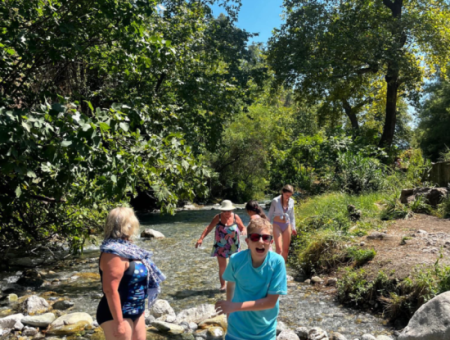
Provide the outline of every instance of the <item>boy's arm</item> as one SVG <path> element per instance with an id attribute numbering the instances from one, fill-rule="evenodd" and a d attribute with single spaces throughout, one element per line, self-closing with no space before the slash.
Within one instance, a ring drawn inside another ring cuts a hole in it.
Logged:
<path id="1" fill-rule="evenodd" d="M 234 295 L 235 287 L 235 282 L 231 282 L 229 281 L 227 282 L 226 299 L 227 301 L 231 302 Z"/>
<path id="2" fill-rule="evenodd" d="M 228 287 L 227 289 L 227 301 L 218 301 L 216 304 L 216 309 L 219 314 L 229 314 L 234 312 L 243 311 L 256 311 L 269 309 L 274 308 L 278 300 L 279 294 L 274 295 L 270 294 L 267 297 L 253 301 L 239 302 L 234 302 L 228 301 Z"/>

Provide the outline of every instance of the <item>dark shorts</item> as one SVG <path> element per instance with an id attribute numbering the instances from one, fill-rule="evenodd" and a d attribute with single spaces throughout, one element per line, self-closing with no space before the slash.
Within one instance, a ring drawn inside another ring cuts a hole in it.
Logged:
<path id="1" fill-rule="evenodd" d="M 100 325 L 105 322 L 114 320 L 113 319 L 113 317 L 111 313 L 105 296 L 103 296 L 98 306 L 96 316 L 98 324 Z M 139 314 L 132 314 L 134 315 L 127 314 L 123 314 L 122 313 L 123 319 L 130 319 L 134 322 L 144 313 L 142 312 Z"/>

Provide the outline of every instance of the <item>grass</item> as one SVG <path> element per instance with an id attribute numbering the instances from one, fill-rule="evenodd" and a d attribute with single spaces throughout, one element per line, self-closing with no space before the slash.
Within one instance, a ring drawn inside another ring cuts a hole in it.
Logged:
<path id="1" fill-rule="evenodd" d="M 347 248 L 347 255 L 350 259 L 352 261 L 355 263 L 355 266 L 361 266 L 363 265 L 374 258 L 377 252 L 373 249 L 362 249 L 355 247 L 349 247 L 351 248 Z"/>

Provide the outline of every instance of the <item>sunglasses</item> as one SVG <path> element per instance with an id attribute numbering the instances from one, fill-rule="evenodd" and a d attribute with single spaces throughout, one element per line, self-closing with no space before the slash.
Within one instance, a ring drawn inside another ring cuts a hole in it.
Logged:
<path id="1" fill-rule="evenodd" d="M 247 239 L 248 238 L 253 242 L 258 242 L 261 238 L 263 241 L 263 242 L 267 243 L 271 241 L 272 241 L 273 237 L 272 235 L 263 235 L 255 233 L 251 233 L 253 234 L 248 235 Z"/>

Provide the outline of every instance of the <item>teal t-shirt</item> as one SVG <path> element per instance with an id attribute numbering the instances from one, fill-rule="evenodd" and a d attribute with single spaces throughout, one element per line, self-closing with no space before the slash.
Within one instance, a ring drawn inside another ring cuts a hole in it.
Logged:
<path id="1" fill-rule="evenodd" d="M 238 302 L 253 301 L 264 298 L 269 294 L 287 295 L 287 285 L 285 263 L 283 257 L 273 251 L 269 251 L 262 265 L 257 268 L 253 268 L 250 250 L 246 250 L 233 254 L 230 258 L 229 263 L 223 275 L 224 280 L 231 282 L 235 282 L 235 290 L 232 302 Z M 259 311 L 250 311 L 234 312 L 229 315 L 228 324 L 227 339 L 236 340 L 269 340 L 276 339 L 276 332 L 277 318 L 279 311 L 279 302 L 277 301 L 275 308 Z"/>

